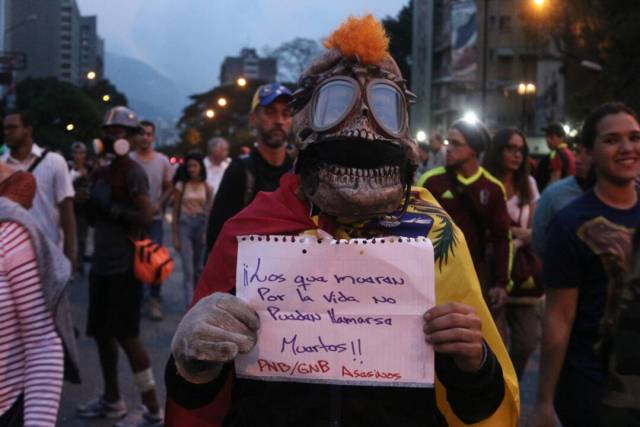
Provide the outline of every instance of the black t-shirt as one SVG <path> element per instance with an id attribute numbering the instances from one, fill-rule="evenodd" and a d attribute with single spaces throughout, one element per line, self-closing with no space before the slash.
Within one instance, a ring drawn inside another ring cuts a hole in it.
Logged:
<path id="1" fill-rule="evenodd" d="M 590 190 L 558 212 L 548 229 L 544 257 L 544 271 L 545 285 L 551 288 L 577 288 L 579 292 L 575 318 L 572 328 L 564 365 L 575 369 L 597 382 L 603 382 L 606 368 L 602 359 L 596 355 L 594 347 L 599 337 L 599 325 L 605 309 L 609 279 L 600 257 L 590 248 L 596 238 L 612 239 L 611 230 L 619 230 L 621 234 L 632 235 L 632 231 L 640 224 L 640 203 L 631 209 L 623 210 L 613 208 L 605 204 Z"/>
<path id="2" fill-rule="evenodd" d="M 117 220 L 112 218 L 101 209 L 92 209 L 97 212 L 94 216 L 94 253 L 92 259 L 92 270 L 96 273 L 102 275 L 110 275 L 127 272 L 133 268 L 133 246 L 130 240 L 130 236 L 137 236 L 142 231 L 136 224 L 129 224 L 121 219 Z M 97 199 L 108 199 L 111 205 L 118 205 L 125 209 L 134 211 L 137 209 L 133 201 L 137 196 L 149 194 L 149 185 L 146 173 L 142 167 L 128 157 L 120 159 L 108 166 L 100 168 L 94 172 L 91 179 L 92 186 L 89 204 L 93 206 L 100 204 Z"/>
<path id="3" fill-rule="evenodd" d="M 276 190 L 279 186 L 280 177 L 285 173 L 291 170 L 293 166 L 293 161 L 287 154 L 283 164 L 279 166 L 273 166 L 264 160 L 257 150 L 253 150 L 250 154 L 234 159 L 226 169 L 215 197 L 210 216 L 207 231 L 207 247 L 210 252 L 225 222 L 240 211 L 261 191 L 271 192 Z M 246 195 L 248 189 L 250 194 Z"/>

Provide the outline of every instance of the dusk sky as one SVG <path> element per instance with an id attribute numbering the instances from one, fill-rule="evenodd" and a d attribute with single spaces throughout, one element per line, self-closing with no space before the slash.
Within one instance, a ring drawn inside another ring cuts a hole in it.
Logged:
<path id="1" fill-rule="evenodd" d="M 82 15 L 98 15 L 98 33 L 106 39 L 106 51 L 133 57 L 150 65 L 171 79 L 187 94 L 203 91 L 218 83 L 220 65 L 225 56 L 234 56 L 245 46 L 258 48 L 259 53 L 264 46 L 274 47 L 297 37 L 320 39 L 326 36 L 350 14 L 360 15 L 369 11 L 380 18 L 390 15 L 395 16 L 408 0 L 181 0 L 77 0 Z"/>

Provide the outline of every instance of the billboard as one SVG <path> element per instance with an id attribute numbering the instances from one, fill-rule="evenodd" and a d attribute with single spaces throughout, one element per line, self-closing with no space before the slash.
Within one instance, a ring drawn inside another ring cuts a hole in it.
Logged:
<path id="1" fill-rule="evenodd" d="M 477 42 L 478 38 L 477 9 L 476 2 L 472 0 L 457 0 L 452 3 L 451 12 L 452 59 L 451 60 L 453 81 L 474 81 L 476 77 L 476 73 L 478 66 L 478 61 Z"/>

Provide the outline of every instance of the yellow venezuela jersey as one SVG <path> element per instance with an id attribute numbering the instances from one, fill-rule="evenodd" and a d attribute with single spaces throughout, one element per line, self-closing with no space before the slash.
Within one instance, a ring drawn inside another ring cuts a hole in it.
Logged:
<path id="1" fill-rule="evenodd" d="M 334 237 L 339 239 L 380 237 L 385 236 L 418 237 L 427 236 L 432 242 L 434 249 L 435 266 L 436 304 L 443 304 L 457 302 L 473 307 L 482 322 L 483 337 L 496 356 L 502 368 L 505 385 L 505 394 L 502 404 L 490 418 L 472 425 L 497 427 L 517 426 L 520 408 L 518 382 L 509 356 L 482 296 L 478 280 L 464 236 L 448 215 L 426 189 L 414 187 L 406 213 L 396 222 L 372 221 L 366 223 L 347 225 L 339 225 Z M 450 426 L 468 426 L 455 416 L 446 399 L 446 390 L 438 380 L 436 386 L 436 397 L 438 406 Z"/>

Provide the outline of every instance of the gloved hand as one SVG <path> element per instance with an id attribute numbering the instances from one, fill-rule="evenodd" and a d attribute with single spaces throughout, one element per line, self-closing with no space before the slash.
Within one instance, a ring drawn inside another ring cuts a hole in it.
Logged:
<path id="1" fill-rule="evenodd" d="M 172 341 L 171 347 L 178 373 L 186 380 L 192 383 L 201 384 L 211 382 L 220 372 L 224 362 L 232 361 L 240 353 L 248 353 L 254 346 L 257 339 L 256 333 L 260 325 L 259 318 L 255 310 L 238 298 L 230 294 L 217 292 L 202 299 L 190 309 L 179 324 Z"/>

